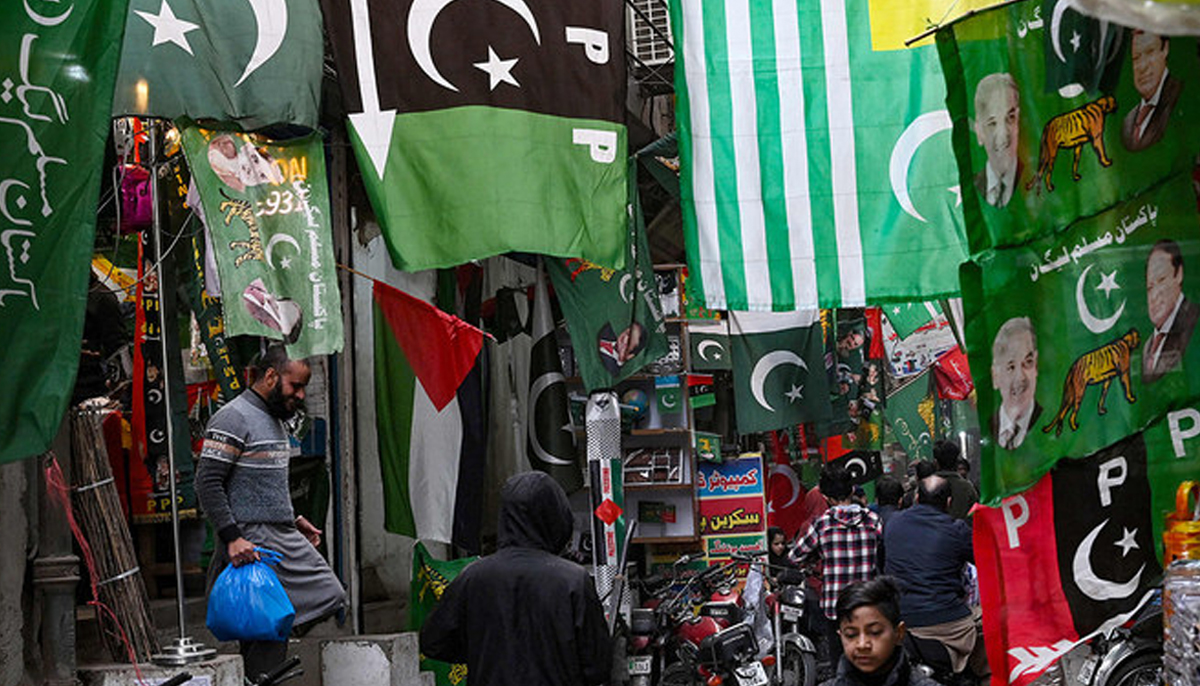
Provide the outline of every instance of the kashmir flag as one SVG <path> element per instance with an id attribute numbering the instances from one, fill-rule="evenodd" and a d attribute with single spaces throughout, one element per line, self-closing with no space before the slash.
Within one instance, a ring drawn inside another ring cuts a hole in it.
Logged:
<path id="1" fill-rule="evenodd" d="M 937 437 L 936 404 L 928 373 L 917 377 L 888 396 L 885 417 L 893 432 L 910 460 L 930 460 L 933 456 L 933 445 Z"/>
<path id="2" fill-rule="evenodd" d="M 204 129 L 186 124 L 181 139 L 214 243 L 228 335 L 262 336 L 284 341 L 293 359 L 339 352 L 344 347 L 341 302 L 335 270 L 332 229 L 324 151 L 319 133 L 287 141 L 272 141 L 253 135 Z"/>
<path id="3" fill-rule="evenodd" d="M 896 334 L 903 340 L 930 323 L 944 317 L 941 305 L 935 301 L 900 303 L 888 305 L 883 308 L 884 313 Z"/>
<path id="4" fill-rule="evenodd" d="M 732 358 L 730 350 L 728 319 L 717 320 L 699 320 L 688 323 L 688 336 L 690 347 L 690 358 L 691 368 L 698 371 L 732 370 Z"/>
<path id="5" fill-rule="evenodd" d="M 214 120 L 232 123 L 249 132 L 273 124 L 297 124 L 316 129 L 318 122 L 324 51 L 322 20 L 317 0 L 230 2 L 222 0 L 130 0 L 112 114 Z"/>
<path id="6" fill-rule="evenodd" d="M 570 411 L 569 396 L 563 371 L 556 332 L 557 327 L 553 319 L 544 273 L 539 268 L 536 283 L 531 325 L 532 347 L 530 355 L 527 424 L 527 452 L 530 466 L 550 474 L 570 494 L 583 487 L 582 456 L 576 444 L 574 423 Z"/>
<path id="7" fill-rule="evenodd" d="M 487 447 L 482 386 L 482 360 L 483 332 L 423 301 L 378 281 L 374 283 L 375 378 L 377 429 L 385 505 L 384 524 L 388 532 L 456 545 L 470 551 L 479 551 L 484 465 Z"/>
<path id="8" fill-rule="evenodd" d="M 737 427 L 742 434 L 779 429 L 807 422 L 828 421 L 831 416 L 828 379 L 823 363 L 823 338 L 817 309 L 790 313 L 729 312 Z"/>
<path id="9" fill-rule="evenodd" d="M 1 14 L 8 38 L 1 61 L 6 77 L 0 109 L 0 120 L 12 126 L 4 140 L 5 179 L 0 201 L 5 219 L 0 241 L 0 349 L 4 350 L 5 385 L 11 390 L 0 401 L 0 463 L 31 457 L 48 449 L 71 398 L 80 354 L 96 214 L 111 101 L 126 4 L 125 0 L 100 0 L 82 6 L 8 3 Z"/>
<path id="10" fill-rule="evenodd" d="M 477 560 L 477 556 L 467 557 L 446 561 L 436 559 L 428 551 L 423 543 L 418 540 L 413 550 L 412 571 L 410 587 L 409 631 L 419 632 L 425 620 L 433 611 L 450 583 L 469 565 Z M 420 672 L 433 672 L 435 682 L 440 686 L 464 686 L 466 682 L 467 664 L 452 664 L 427 658 L 422 654 L 420 658 Z"/>
<path id="11" fill-rule="evenodd" d="M 978 380 L 979 415 L 988 440 L 982 446 L 981 499 L 989 503 L 1034 485 L 1060 458 L 1090 454 L 1139 431 L 1175 407 L 1200 397 L 1200 348 L 1191 341 L 1200 312 L 1200 239 L 1196 239 L 1198 218 L 1189 176 L 1179 175 L 1128 201 L 1073 225 L 1058 234 L 1014 248 L 987 251 L 962 269 L 967 344 L 972 353 L 972 373 Z"/>
<path id="12" fill-rule="evenodd" d="M 630 158 L 627 250 L 624 269 L 615 270 L 578 258 L 551 258 L 544 260 L 566 319 L 581 377 L 587 391 L 610 388 L 668 352 L 666 329 L 647 242 L 643 213 L 637 193 L 635 160 Z"/>
<path id="13" fill-rule="evenodd" d="M 799 0 L 775 3 L 682 1 L 670 5 L 677 54 L 676 85 L 682 168 L 682 203 L 691 293 L 709 308 L 744 310 L 799 310 L 957 294 L 957 265 L 965 259 L 957 175 L 949 134 L 951 126 L 936 49 L 927 42 L 906 50 L 903 41 L 925 30 L 926 24 L 986 3 L 945 0 L 911 3 L 898 0 Z"/>
<path id="14" fill-rule="evenodd" d="M 1025 685 L 1040 676 L 1075 645 L 1121 625 L 1152 597 L 1161 575 L 1161 520 L 1172 507 L 1174 490 L 1181 480 L 1200 469 L 1200 451 L 1192 440 L 1200 413 L 1189 407 L 1186 425 L 1163 422 L 1083 459 L 1063 460 L 1031 489 L 1004 499 L 995 507 L 978 507 L 974 513 L 974 545 L 983 611 L 984 631 L 994 686 Z"/>
<path id="15" fill-rule="evenodd" d="M 621 0 L 568 0 L 531 2 L 459 3 L 409 0 L 322 0 L 349 121 L 351 141 L 368 195 L 397 267 L 406 271 L 444 267 L 512 251 L 581 258 L 613 269 L 624 266 L 626 237 L 625 8 Z"/>
<path id="16" fill-rule="evenodd" d="M 1195 152 L 1200 146 L 1200 128 L 1191 125 L 1200 109 L 1200 75 L 1195 38 L 1154 36 L 1110 25 L 1105 27 L 1106 41 L 1119 41 L 1119 47 L 1091 47 L 1100 40 L 1101 26 L 1081 32 L 1074 30 L 1063 0 L 1046 15 L 1043 2 L 1016 3 L 975 15 L 939 32 L 937 41 L 946 81 L 968 246 L 973 255 L 989 248 L 1009 246 L 1056 233 L 1081 218 L 1091 216 L 1129 200 L 1171 176 L 1193 167 Z M 1105 65 L 1114 50 L 1119 51 L 1115 80 L 1089 75 Z M 1144 75 L 1136 78 L 1134 59 Z M 1089 92 L 1093 79 L 1100 90 Z"/>

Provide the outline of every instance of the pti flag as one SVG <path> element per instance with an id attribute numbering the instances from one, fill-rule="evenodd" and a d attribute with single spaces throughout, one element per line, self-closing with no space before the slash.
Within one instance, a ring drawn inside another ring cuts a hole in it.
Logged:
<path id="1" fill-rule="evenodd" d="M 972 352 L 972 373 L 979 378 L 979 416 L 990 439 L 982 445 L 981 496 L 989 504 L 1031 486 L 1061 458 L 1088 455 L 1143 429 L 1171 409 L 1200 397 L 1200 348 L 1191 341 L 1200 312 L 1200 240 L 1196 240 L 1197 213 L 1190 177 L 1179 174 L 1127 202 L 1074 224 L 1062 232 L 1018 247 L 986 251 L 962 269 L 967 346 Z"/>
<path id="2" fill-rule="evenodd" d="M 637 193 L 635 160 L 630 158 L 627 250 L 624 269 L 615 270 L 578 258 L 549 258 L 544 261 L 566 319 L 581 377 L 587 391 L 611 387 L 667 353 L 666 329 L 647 242 L 643 215 Z"/>
<path id="3" fill-rule="evenodd" d="M 4 351 L 5 385 L 11 390 L 0 401 L 0 463 L 25 458 L 45 451 L 56 434 L 71 396 L 78 368 L 105 141 L 108 135 L 111 98 L 126 5 L 124 0 L 101 0 L 85 4 L 5 3 L 2 13 L 6 35 L 2 72 L 6 74 L 0 108 L 0 122 L 13 126 L 3 140 L 5 168 L 0 204 L 5 219 L 0 226 L 0 346 Z"/>
<path id="4" fill-rule="evenodd" d="M 232 123 L 249 132 L 273 124 L 295 124 L 317 128 L 324 53 L 321 14 L 316 0 L 228 2 L 224 0 L 130 0 L 112 114 L 218 120 Z"/>
<path id="5" fill-rule="evenodd" d="M 1011 4 L 970 17 L 940 32 L 937 39 L 945 77 L 967 239 L 971 254 L 1055 234 L 1082 217 L 1089 217 L 1132 198 L 1170 176 L 1193 167 L 1195 152 L 1200 146 L 1200 127 L 1190 125 L 1200 111 L 1200 91 L 1198 75 L 1195 38 L 1160 36 L 1109 26 L 1077 31 L 1062 0 L 1046 15 L 1040 2 Z M 1088 74 L 1097 70 L 1115 70 L 1116 79 Z M 1115 48 L 1121 56 L 1115 65 L 1105 66 Z"/>
<path id="6" fill-rule="evenodd" d="M 724 319 L 716 320 L 697 320 L 688 323 L 691 368 L 698 371 L 732 370 L 728 321 Z"/>
<path id="7" fill-rule="evenodd" d="M 1163 459 L 1175 461 L 1168 446 L 1151 445 L 1151 433 L 1135 435 L 1083 459 L 1065 460 L 1029 490 L 1002 500 L 997 507 L 981 507 L 974 512 L 974 546 L 983 609 L 984 633 L 995 686 L 1020 685 L 1033 681 L 1076 644 L 1121 624 L 1149 598 L 1161 572 L 1154 523 L 1162 514 L 1151 509 L 1152 492 L 1160 485 L 1152 482 L 1162 470 L 1147 465 L 1148 455 L 1161 453 Z M 1196 469 L 1196 459 L 1189 458 L 1189 467 Z"/>
<path id="8" fill-rule="evenodd" d="M 445 561 L 438 560 L 431 555 L 419 540 L 414 547 L 410 588 L 409 631 L 420 631 L 426 618 L 431 614 L 447 588 L 459 573 L 478 558 L 474 556 Z M 433 672 L 435 681 L 440 686 L 459 686 L 465 682 L 466 664 L 451 664 L 427 658 L 422 654 L 420 660 L 420 672 Z"/>
<path id="9" fill-rule="evenodd" d="M 318 133 L 288 141 L 270 141 L 257 136 L 185 126 L 182 141 L 214 243 L 228 335 L 264 336 L 284 340 L 293 359 L 335 353 L 343 348 L 341 304 L 336 274 L 324 152 Z"/>
<path id="10" fill-rule="evenodd" d="M 403 292 L 377 281 L 374 285 L 375 376 L 377 429 L 385 504 L 384 523 L 387 531 L 415 538 L 451 543 L 472 551 L 478 551 L 486 445 L 481 364 L 483 333 L 465 322 Z"/>
<path id="11" fill-rule="evenodd" d="M 790 313 L 729 312 L 737 425 L 740 433 L 745 434 L 783 428 L 807 422 L 828 421 L 831 416 L 828 379 L 823 363 L 823 340 L 817 309 Z"/>
<path id="12" fill-rule="evenodd" d="M 530 467 L 549 473 L 569 494 L 583 487 L 581 455 L 576 445 L 574 425 L 570 411 L 568 390 L 563 372 L 556 331 L 543 271 L 539 268 L 536 283 L 531 328 L 533 344 L 530 355 L 527 424 L 527 449 Z"/>
<path id="13" fill-rule="evenodd" d="M 888 305 L 883 308 L 884 313 L 896 334 L 903 339 L 932 322 L 945 316 L 939 303 L 935 301 L 928 302 L 900 303 Z"/>
<path id="14" fill-rule="evenodd" d="M 957 173 L 950 139 L 951 119 L 945 108 L 945 88 L 935 47 L 927 43 L 905 50 L 904 40 L 923 31 L 922 21 L 978 4 L 933 0 L 925 13 L 900 0 L 801 0 L 771 3 L 683 1 L 670 4 L 677 51 L 676 85 L 682 168 L 682 203 L 691 292 L 709 308 L 776 311 L 845 306 L 958 293 L 957 265 L 965 259 Z M 923 269 L 911 269 L 913 259 L 921 260 Z"/>
<path id="15" fill-rule="evenodd" d="M 620 0 L 509 0 L 491 3 L 455 3 L 442 0 L 323 0 L 326 22 L 338 68 L 353 146 L 368 194 L 397 267 L 407 271 L 449 266 L 513 250 L 580 258 L 615 269 L 623 266 L 626 239 L 625 8 Z"/>

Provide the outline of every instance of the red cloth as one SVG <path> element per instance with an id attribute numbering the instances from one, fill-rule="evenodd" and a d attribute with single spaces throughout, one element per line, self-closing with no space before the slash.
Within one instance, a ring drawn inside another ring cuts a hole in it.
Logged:
<path id="1" fill-rule="evenodd" d="M 771 448 L 773 459 L 769 467 L 767 490 L 768 501 L 767 516 L 769 526 L 778 526 L 784 530 L 786 540 L 794 539 L 808 520 L 805 502 L 806 489 L 799 479 L 789 460 L 787 446 L 787 434 L 776 431 L 771 434 Z"/>
<path id="2" fill-rule="evenodd" d="M 964 400 L 969 396 L 974 386 L 967 358 L 958 346 L 941 356 L 935 364 L 934 369 L 938 395 L 941 399 Z"/>

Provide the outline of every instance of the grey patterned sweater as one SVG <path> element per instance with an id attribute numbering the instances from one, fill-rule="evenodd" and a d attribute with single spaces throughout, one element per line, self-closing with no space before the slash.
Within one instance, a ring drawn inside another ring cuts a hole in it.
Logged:
<path id="1" fill-rule="evenodd" d="M 294 523 L 295 517 L 289 493 L 288 468 L 293 451 L 288 434 L 282 421 L 270 415 L 263 399 L 251 389 L 247 389 L 214 414 L 207 426 L 195 481 L 199 502 L 223 542 L 228 543 L 242 536 L 239 524 L 258 523 Z"/>

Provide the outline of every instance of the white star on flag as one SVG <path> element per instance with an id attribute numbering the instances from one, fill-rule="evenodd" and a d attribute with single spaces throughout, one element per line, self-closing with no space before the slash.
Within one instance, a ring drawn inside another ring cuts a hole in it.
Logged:
<path id="1" fill-rule="evenodd" d="M 789 402 L 792 403 L 802 399 L 802 394 L 803 386 L 793 384 L 790 391 L 786 392 L 785 396 L 789 398 Z"/>
<path id="2" fill-rule="evenodd" d="M 505 60 L 500 59 L 490 45 L 488 51 L 488 60 L 484 62 L 472 63 L 475 67 L 488 74 L 490 83 L 489 89 L 494 90 L 501 83 L 507 83 L 520 88 L 518 81 L 512 76 L 511 71 L 520 58 Z"/>
<path id="3" fill-rule="evenodd" d="M 1100 283 L 1095 290 L 1103 290 L 1107 297 L 1111 297 L 1111 290 L 1120 289 L 1120 286 L 1116 283 L 1115 279 L 1117 272 L 1115 269 L 1112 273 L 1106 274 L 1101 274 L 1102 278 Z"/>
<path id="4" fill-rule="evenodd" d="M 1141 549 L 1134 539 L 1137 532 L 1136 528 L 1132 530 L 1122 527 L 1124 533 L 1122 538 L 1113 545 L 1122 548 L 1122 556 L 1125 557 L 1131 549 Z"/>
<path id="5" fill-rule="evenodd" d="M 158 15 L 143 11 L 134 11 L 154 28 L 154 34 L 151 47 L 166 43 L 174 43 L 183 49 L 190 55 L 195 56 L 185 35 L 189 32 L 198 29 L 200 25 L 179 19 L 174 14 L 167 0 L 162 0 Z"/>

